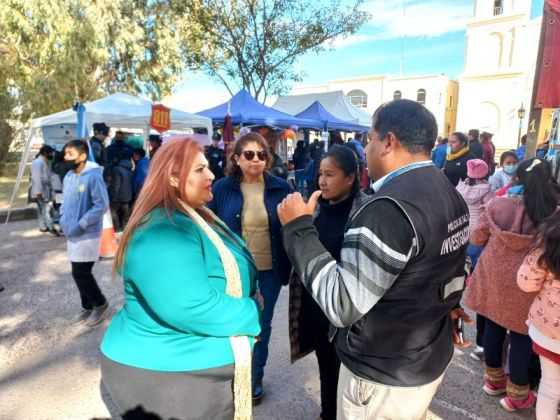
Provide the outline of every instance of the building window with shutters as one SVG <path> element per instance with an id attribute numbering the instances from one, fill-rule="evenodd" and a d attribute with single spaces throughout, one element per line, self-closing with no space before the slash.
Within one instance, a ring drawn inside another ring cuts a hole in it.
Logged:
<path id="1" fill-rule="evenodd" d="M 394 90 L 393 96 L 393 100 L 398 100 L 402 99 L 402 92 L 400 90 L 396 90 L 395 92 Z"/>
<path id="2" fill-rule="evenodd" d="M 346 95 L 350 102 L 357 107 L 364 108 L 368 107 L 367 106 L 367 95 L 364 91 L 360 90 L 352 90 Z"/>
<path id="3" fill-rule="evenodd" d="M 419 89 L 417 92 L 417 102 L 421 104 L 425 104 L 426 100 L 426 90 L 424 89 Z"/>

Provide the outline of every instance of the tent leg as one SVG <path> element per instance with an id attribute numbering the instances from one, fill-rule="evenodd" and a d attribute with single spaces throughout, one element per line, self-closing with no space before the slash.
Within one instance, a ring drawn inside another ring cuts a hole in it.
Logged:
<path id="1" fill-rule="evenodd" d="M 12 207 L 14 202 L 21 183 L 21 179 L 25 170 L 26 163 L 28 159 L 30 145 L 33 135 L 33 127 L 31 126 L 29 130 L 29 134 L 26 142 L 20 163 L 17 177 L 15 186 L 12 195 L 5 222 L 5 224 L 8 223 L 10 216 Z"/>

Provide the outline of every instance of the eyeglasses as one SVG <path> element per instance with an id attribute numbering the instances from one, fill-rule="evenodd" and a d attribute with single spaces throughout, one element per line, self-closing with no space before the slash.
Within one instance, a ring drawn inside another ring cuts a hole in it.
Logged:
<path id="1" fill-rule="evenodd" d="M 265 151 L 256 151 L 258 152 L 252 151 L 244 151 L 243 154 L 245 158 L 246 159 L 250 161 L 254 159 L 255 155 L 257 156 L 260 161 L 264 161 L 267 159 L 268 153 Z"/>

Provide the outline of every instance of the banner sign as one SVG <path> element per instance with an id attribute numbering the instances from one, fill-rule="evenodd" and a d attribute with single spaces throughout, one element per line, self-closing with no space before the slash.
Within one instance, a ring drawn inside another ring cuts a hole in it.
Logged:
<path id="1" fill-rule="evenodd" d="M 170 115 L 171 109 L 166 107 L 161 104 L 152 105 L 152 109 L 150 121 L 150 127 L 155 130 L 161 133 L 167 131 L 171 128 Z"/>

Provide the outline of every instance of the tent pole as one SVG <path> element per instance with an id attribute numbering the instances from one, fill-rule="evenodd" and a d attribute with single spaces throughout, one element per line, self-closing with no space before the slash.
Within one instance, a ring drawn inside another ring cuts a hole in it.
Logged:
<path id="1" fill-rule="evenodd" d="M 25 168 L 29 153 L 30 145 L 33 135 L 33 126 L 32 124 L 29 130 L 29 133 L 22 155 L 19 168 L 15 186 L 12 195 L 5 222 L 5 224 L 9 222 L 9 219 L 11 214 L 11 210 L 17 194 L 18 193 Z"/>

